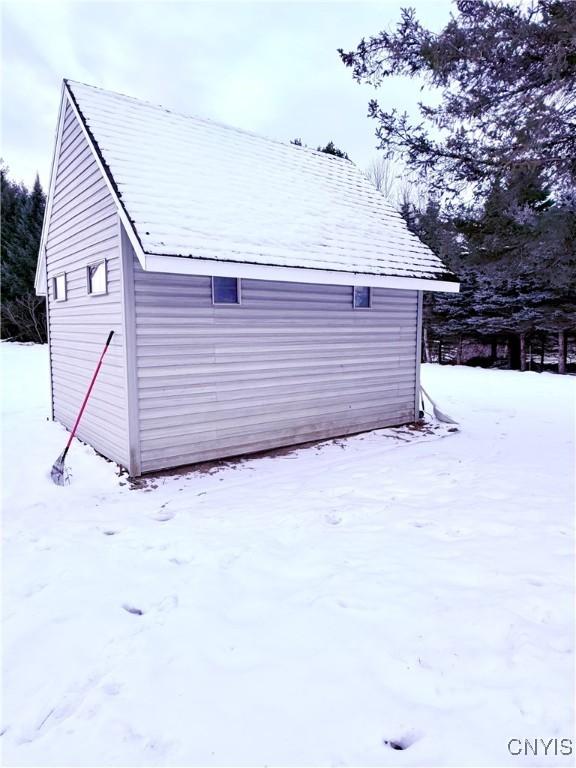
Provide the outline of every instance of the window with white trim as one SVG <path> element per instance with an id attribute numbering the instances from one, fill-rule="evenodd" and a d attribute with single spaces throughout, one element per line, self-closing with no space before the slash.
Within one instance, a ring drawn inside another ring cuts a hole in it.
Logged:
<path id="1" fill-rule="evenodd" d="M 66 273 L 62 273 L 57 275 L 53 278 L 53 295 L 54 301 L 66 301 L 67 297 L 66 284 Z"/>
<path id="2" fill-rule="evenodd" d="M 371 288 L 362 286 L 353 286 L 353 307 L 356 309 L 367 309 L 371 308 Z"/>
<path id="3" fill-rule="evenodd" d="M 220 277 L 214 276 L 212 279 L 212 298 L 213 304 L 240 304 L 240 279 L 233 277 Z"/>
<path id="4" fill-rule="evenodd" d="M 87 265 L 87 291 L 89 295 L 107 294 L 107 264 L 105 259 L 104 260 Z"/>

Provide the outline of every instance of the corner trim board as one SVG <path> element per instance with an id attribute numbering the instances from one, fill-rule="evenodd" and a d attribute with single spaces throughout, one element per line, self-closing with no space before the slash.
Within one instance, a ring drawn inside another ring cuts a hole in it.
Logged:
<path id="1" fill-rule="evenodd" d="M 128 470 L 131 477 L 137 477 L 141 475 L 141 453 L 136 349 L 135 293 L 134 288 L 133 260 L 131 242 L 119 217 L 118 221 L 121 277 L 122 285 L 122 317 L 124 336 L 124 359 L 126 378 L 126 390 L 128 414 L 128 442 L 129 464 Z"/>
<path id="2" fill-rule="evenodd" d="M 53 376 L 52 355 L 52 350 L 50 330 L 50 299 L 48 287 L 48 272 L 47 257 L 44 250 L 44 277 L 46 285 L 45 301 L 46 305 L 46 323 L 49 365 L 50 402 L 50 415 L 51 421 L 55 421 L 54 412 Z M 39 258 L 38 267 L 42 263 Z"/>
<path id="3" fill-rule="evenodd" d="M 422 329 L 423 317 L 423 292 L 418 290 L 417 321 L 416 343 L 415 364 L 415 421 L 418 421 L 420 408 L 420 388 L 421 366 Z"/>

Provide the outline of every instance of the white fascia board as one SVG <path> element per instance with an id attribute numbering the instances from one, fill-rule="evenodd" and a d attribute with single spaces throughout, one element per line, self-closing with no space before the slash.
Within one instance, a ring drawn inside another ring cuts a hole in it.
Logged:
<path id="1" fill-rule="evenodd" d="M 119 216 L 140 263 L 142 269 L 146 269 L 146 257 L 139 240 L 135 232 L 134 227 L 118 197 L 117 192 L 110 180 L 107 172 L 95 147 L 91 137 L 87 130 L 83 120 L 67 88 L 65 88 L 66 96 L 77 119 L 86 140 L 96 161 L 97 165 L 106 184 L 116 204 Z"/>
<path id="2" fill-rule="evenodd" d="M 446 281 L 407 277 L 386 276 L 362 273 L 291 267 L 260 265 L 242 262 L 221 261 L 160 255 L 146 254 L 145 271 L 195 275 L 223 276 L 284 282 L 306 283 L 311 284 L 351 285 L 455 293 L 459 292 L 459 283 Z"/>
<path id="3" fill-rule="evenodd" d="M 45 265 L 45 251 L 40 251 L 38 258 L 35 278 L 34 285 L 36 296 L 47 296 L 47 283 Z"/>
<path id="4" fill-rule="evenodd" d="M 51 212 L 56 175 L 57 161 L 59 156 L 64 123 L 66 98 L 65 83 L 62 84 L 60 103 L 50 174 L 50 178 L 41 234 L 40 244 L 35 277 L 34 287 L 37 295 L 46 295 L 47 291 L 45 261 L 46 257 L 45 244 Z"/>

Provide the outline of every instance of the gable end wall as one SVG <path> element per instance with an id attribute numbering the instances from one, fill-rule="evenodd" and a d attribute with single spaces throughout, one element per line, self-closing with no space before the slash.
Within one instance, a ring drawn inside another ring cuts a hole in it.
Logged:
<path id="1" fill-rule="evenodd" d="M 53 417 L 71 430 L 109 331 L 113 329 L 115 333 L 76 435 L 91 445 L 100 453 L 126 467 L 130 464 L 123 306 L 123 283 L 120 242 L 120 225 L 116 206 L 71 106 L 67 103 L 64 117 L 59 156 L 54 170 L 56 174 L 46 240 L 46 265 Z M 104 258 L 108 261 L 108 291 L 106 295 L 92 296 L 87 294 L 86 265 Z M 62 272 L 66 272 L 67 300 L 60 302 L 54 300 L 53 278 Z"/>

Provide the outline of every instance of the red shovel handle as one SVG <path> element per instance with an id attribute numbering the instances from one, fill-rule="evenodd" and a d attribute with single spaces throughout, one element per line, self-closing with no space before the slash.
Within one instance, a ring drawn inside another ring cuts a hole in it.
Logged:
<path id="1" fill-rule="evenodd" d="M 104 357 L 114 334 L 112 329 L 109 334 L 105 345 L 100 357 L 88 389 L 73 427 L 64 451 L 61 458 L 64 459 L 74 437 L 78 426 L 86 406 L 102 364 Z"/>

